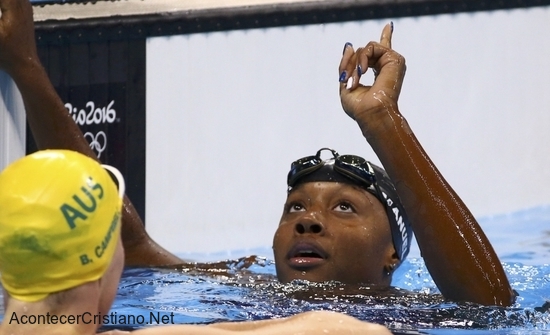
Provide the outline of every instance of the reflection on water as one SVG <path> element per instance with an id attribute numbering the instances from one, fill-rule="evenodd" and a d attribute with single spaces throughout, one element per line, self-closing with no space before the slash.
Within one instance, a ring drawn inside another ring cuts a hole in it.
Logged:
<path id="1" fill-rule="evenodd" d="M 514 288 L 520 295 L 516 304 L 510 308 L 485 307 L 467 303 L 459 304 L 445 300 L 439 295 L 421 259 L 407 260 L 399 270 L 401 278 L 398 282 L 400 288 L 386 289 L 354 285 L 343 285 L 335 282 L 323 283 L 309 283 L 302 280 L 283 285 L 275 280 L 273 262 L 262 258 L 252 262 L 250 258 L 227 262 L 226 266 L 221 263 L 192 266 L 182 269 L 126 269 L 113 311 L 130 314 L 155 312 L 174 313 L 174 322 L 179 323 L 210 323 L 220 321 L 255 320 L 287 316 L 310 310 L 327 310 L 343 312 L 361 319 L 384 324 L 394 330 L 469 329 L 550 330 L 550 317 L 543 307 L 546 297 L 550 297 L 550 266 L 528 266 L 516 263 L 506 264 L 506 270 Z"/>
<path id="2" fill-rule="evenodd" d="M 174 322 L 179 323 L 210 323 L 220 321 L 256 320 L 286 316 L 305 311 L 322 309 L 343 312 L 361 319 L 384 324 L 397 333 L 411 333 L 457 335 L 492 334 L 513 335 L 550 334 L 550 316 L 548 299 L 550 299 L 550 230 L 550 205 L 509 214 L 483 218 L 479 221 L 502 261 L 512 286 L 519 294 L 516 304 L 509 308 L 487 307 L 464 303 L 459 304 L 443 299 L 440 295 L 416 249 L 394 275 L 394 289 L 382 290 L 372 287 L 345 285 L 337 283 L 308 283 L 300 280 L 285 285 L 277 282 L 269 248 L 260 254 L 268 257 L 250 257 L 213 263 L 199 263 L 176 269 L 127 269 L 121 282 L 119 294 L 112 311 L 122 314 L 174 313 Z M 226 258 L 209 255 L 210 259 L 220 260 Z M 143 327 L 135 323 L 132 327 Z"/>

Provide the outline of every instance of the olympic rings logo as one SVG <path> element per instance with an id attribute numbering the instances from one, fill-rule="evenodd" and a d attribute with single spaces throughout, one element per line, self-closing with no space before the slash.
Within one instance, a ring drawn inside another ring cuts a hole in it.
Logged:
<path id="1" fill-rule="evenodd" d="M 84 138 L 88 140 L 91 149 L 95 151 L 97 153 L 97 157 L 100 158 L 101 154 L 106 148 L 107 142 L 107 138 L 105 132 L 101 131 L 100 131 L 94 136 L 95 135 L 91 132 L 87 132 L 84 134 Z"/>

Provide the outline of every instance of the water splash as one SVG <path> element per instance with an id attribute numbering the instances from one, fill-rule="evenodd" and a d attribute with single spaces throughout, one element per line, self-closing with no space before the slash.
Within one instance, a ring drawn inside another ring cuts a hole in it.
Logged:
<path id="1" fill-rule="evenodd" d="M 383 324 L 394 330 L 481 330 L 481 335 L 496 330 L 505 331 L 510 334 L 532 334 L 534 330 L 550 330 L 550 316 L 544 307 L 546 297 L 550 297 L 550 265 L 537 266 L 508 263 L 503 264 L 513 287 L 519 294 L 516 304 L 509 308 L 480 306 L 475 304 L 457 303 L 443 299 L 429 275 L 422 260 L 418 258 L 406 260 L 395 275 L 398 279 L 394 280 L 395 288 L 386 289 L 357 285 L 345 285 L 337 282 L 315 283 L 298 280 L 283 285 L 276 280 L 273 260 L 251 257 L 223 262 L 196 264 L 178 269 L 127 269 L 120 284 L 118 295 L 112 310 L 121 313 L 143 314 L 151 311 L 163 313 L 174 313 L 176 323 L 195 323 L 204 324 L 221 321 L 257 320 L 288 316 L 304 311 L 317 310 L 326 310 L 342 312 L 360 319 Z"/>

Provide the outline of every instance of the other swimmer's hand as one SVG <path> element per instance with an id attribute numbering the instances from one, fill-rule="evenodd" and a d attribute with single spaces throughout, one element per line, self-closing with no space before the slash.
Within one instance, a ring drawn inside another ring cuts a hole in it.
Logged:
<path id="1" fill-rule="evenodd" d="M 372 123 L 377 115 L 387 115 L 388 110 L 397 112 L 397 103 L 406 70 L 405 60 L 403 56 L 391 49 L 391 41 L 393 30 L 393 23 L 385 25 L 379 42 L 370 41 L 365 47 L 359 48 L 355 51 L 351 43 L 346 43 L 339 68 L 340 95 L 343 108 L 350 117 L 357 121 L 364 121 L 360 124 Z M 372 68 L 375 75 L 375 80 L 371 87 L 360 83 L 361 76 L 367 72 L 368 68 Z"/>

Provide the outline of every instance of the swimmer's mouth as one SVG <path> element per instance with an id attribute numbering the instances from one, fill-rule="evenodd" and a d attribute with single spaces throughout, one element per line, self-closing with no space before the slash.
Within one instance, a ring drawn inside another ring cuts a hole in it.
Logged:
<path id="1" fill-rule="evenodd" d="M 318 258 L 324 258 L 317 253 L 313 251 L 309 250 L 306 251 L 300 252 L 299 252 L 295 255 L 292 257 L 301 257 Z"/>
<path id="2" fill-rule="evenodd" d="M 309 267 L 316 266 L 325 261 L 327 257 L 327 255 L 322 248 L 313 244 L 301 242 L 295 245 L 290 251 L 287 255 L 287 258 L 290 266 L 294 268 L 305 268 Z"/>

